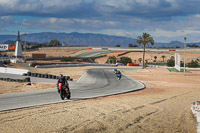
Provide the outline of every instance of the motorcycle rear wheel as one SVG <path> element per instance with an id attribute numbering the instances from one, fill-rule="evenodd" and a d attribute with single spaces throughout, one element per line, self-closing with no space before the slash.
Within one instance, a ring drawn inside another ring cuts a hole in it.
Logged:
<path id="1" fill-rule="evenodd" d="M 71 98 L 71 94 L 69 93 L 68 92 L 67 99 L 70 99 Z"/>

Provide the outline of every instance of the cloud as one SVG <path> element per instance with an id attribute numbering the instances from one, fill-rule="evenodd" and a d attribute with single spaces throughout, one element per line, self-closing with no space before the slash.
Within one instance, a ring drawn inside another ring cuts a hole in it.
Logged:
<path id="1" fill-rule="evenodd" d="M 80 19 L 74 19 L 56 18 L 49 18 L 45 19 L 35 20 L 30 20 L 24 19 L 22 23 L 22 25 L 23 25 L 29 28 L 33 28 L 48 29 L 57 29 L 64 30 L 62 29 L 79 30 L 81 29 L 84 30 L 92 31 L 104 29 L 109 27 L 114 28 L 115 28 L 117 24 L 118 26 L 118 22 L 114 21 L 104 21 L 98 20 Z"/>
<path id="2" fill-rule="evenodd" d="M 14 15 L 18 15 L 42 17 L 48 17 L 71 18 L 88 18 L 105 19 L 105 20 L 114 18 L 113 19 L 125 17 L 134 18 L 134 17 L 141 18 L 155 19 L 158 20 L 161 18 L 166 18 L 170 19 L 170 17 L 175 16 L 180 16 L 189 15 L 197 13 L 200 13 L 199 4 L 200 6 L 200 1 L 194 0 L 189 0 L 191 1 L 185 0 L 122 0 L 118 1 L 114 0 L 60 0 L 30 0 L 26 1 L 22 0 L 1 0 L 0 3 L 1 12 L 0 13 L 1 16 Z"/>
<path id="3" fill-rule="evenodd" d="M 0 28 L 6 28 L 4 27 L 18 24 L 17 21 L 15 21 L 13 17 L 9 16 L 1 16 L 0 19 Z"/>
<path id="4" fill-rule="evenodd" d="M 122 0 L 118 1 L 114 0 L 49 0 L 0 0 L 0 26 L 3 27 L 14 25 L 16 29 L 26 29 L 35 31 L 36 30 L 65 31 L 103 32 L 105 33 L 117 35 L 122 35 L 130 37 L 135 36 L 138 34 L 142 34 L 142 32 L 147 32 L 157 37 L 165 36 L 170 37 L 174 36 L 191 34 L 195 34 L 199 33 L 200 29 L 200 7 L 199 9 L 200 1 L 198 0 L 130 0 Z M 20 18 L 17 19 L 18 15 Z"/>

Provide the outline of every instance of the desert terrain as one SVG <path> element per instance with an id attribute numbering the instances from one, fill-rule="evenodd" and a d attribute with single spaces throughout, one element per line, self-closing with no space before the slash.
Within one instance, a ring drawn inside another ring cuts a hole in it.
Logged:
<path id="1" fill-rule="evenodd" d="M 122 67 L 118 67 L 124 74 L 145 84 L 146 85 L 146 89 L 139 91 L 124 94 L 85 100 L 67 102 L 42 106 L 38 106 L 27 108 L 0 112 L 0 130 L 5 133 L 20 132 L 55 132 L 59 133 L 70 132 L 74 133 L 78 132 L 83 133 L 103 132 L 142 133 L 196 133 L 196 121 L 190 109 L 192 102 L 200 100 L 200 70 L 193 70 L 187 73 L 185 77 L 182 72 L 170 72 L 164 68 L 150 68 L 134 70 L 127 70 L 122 68 L 136 68 L 134 67 Z M 69 67 L 67 68 L 50 68 L 46 69 L 38 68 L 27 68 L 33 72 L 37 72 L 53 74 L 57 75 L 62 73 L 71 77 L 76 81 L 84 72 L 84 71 L 93 67 Z M 36 89 L 45 89 L 53 87 L 55 84 L 49 84 L 41 85 L 41 83 L 36 83 L 26 87 L 26 84 L 20 83 L 9 83 L 7 86 L 5 81 L 0 81 L 0 92 L 3 93 L 23 91 L 32 91 Z M 124 56 L 130 56 L 134 60 L 138 60 L 138 58 L 142 58 L 142 53 L 136 52 L 134 53 L 130 53 Z M 150 60 L 155 55 L 162 60 L 161 56 L 164 53 L 147 53 L 146 58 Z M 200 54 L 195 52 L 193 53 L 187 53 L 187 58 L 199 58 Z M 106 57 L 102 58 L 95 60 L 100 63 L 105 63 Z M 174 55 L 174 53 L 167 52 L 166 56 Z M 111 53 L 107 56 L 119 54 L 117 53 Z M 19 66 L 14 67 L 25 68 L 28 66 Z"/>

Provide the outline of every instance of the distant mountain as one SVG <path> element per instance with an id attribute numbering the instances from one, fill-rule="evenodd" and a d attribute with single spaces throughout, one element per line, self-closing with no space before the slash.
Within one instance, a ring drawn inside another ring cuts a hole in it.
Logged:
<path id="1" fill-rule="evenodd" d="M 0 43 L 5 43 L 7 41 L 11 41 L 9 42 L 13 41 L 16 41 L 17 37 L 16 35 L 0 35 Z"/>
<path id="2" fill-rule="evenodd" d="M 67 34 L 68 33 L 56 33 L 48 32 L 44 32 L 42 33 L 38 33 L 28 34 L 26 37 L 26 41 L 30 42 L 45 43 L 47 44 L 48 43 L 52 40 L 56 39 L 56 40 L 60 41 L 60 43 L 64 42 L 64 43 L 69 45 L 90 46 L 111 46 L 120 45 L 123 47 L 127 47 L 129 43 L 130 44 L 136 44 L 136 39 L 119 36 L 113 36 L 102 34 L 83 33 L 79 33 L 75 32 Z M 17 36 L 11 35 L 0 35 L 0 43 L 4 43 L 9 40 L 9 42 L 14 41 L 17 39 Z M 21 40 L 25 41 L 24 40 L 24 35 L 21 35 Z"/>
<path id="3" fill-rule="evenodd" d="M 171 48 L 176 47 L 184 47 L 184 43 L 179 41 L 172 41 L 169 43 L 154 43 L 156 44 L 152 47 L 160 47 L 165 48 L 163 47 L 168 48 L 171 47 L 169 48 L 173 47 Z"/>
<path id="4" fill-rule="evenodd" d="M 31 42 L 35 44 L 39 43 L 42 44 L 48 44 L 50 41 L 55 39 L 56 40 L 60 41 L 60 43 L 64 42 L 66 44 L 72 46 L 78 45 L 79 46 L 114 46 L 119 45 L 122 47 L 128 47 L 129 44 L 131 44 L 135 45 L 137 40 L 137 39 L 120 36 L 115 36 L 102 34 L 82 33 L 75 32 L 71 33 L 61 33 L 47 32 L 43 32 L 41 33 L 36 33 L 28 34 L 26 37 L 26 42 Z M 156 48 L 164 47 L 168 48 L 169 47 L 184 47 L 184 43 L 179 41 L 172 41 L 169 43 L 161 43 L 155 42 L 154 46 L 152 47 L 158 47 Z M 0 35 L 0 43 L 5 43 L 10 44 L 11 42 L 15 42 L 17 38 L 17 35 Z M 188 44 L 200 46 L 200 42 L 198 43 L 187 43 L 188 46 Z M 24 35 L 21 35 L 20 37 L 23 42 L 25 40 Z M 147 47 L 151 47 L 151 45 L 147 45 Z"/>

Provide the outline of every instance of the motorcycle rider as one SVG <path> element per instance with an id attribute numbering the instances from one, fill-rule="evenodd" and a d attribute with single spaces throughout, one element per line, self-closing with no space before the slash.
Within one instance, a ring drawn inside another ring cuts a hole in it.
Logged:
<path id="1" fill-rule="evenodd" d="M 59 78 L 57 82 L 57 89 L 59 94 L 60 92 L 59 87 L 59 83 L 63 83 L 61 84 L 66 86 L 66 90 L 67 88 L 69 93 L 70 92 L 69 87 L 68 81 L 67 81 L 66 77 L 61 74 L 60 73 Z"/>
<path id="2" fill-rule="evenodd" d="M 120 80 L 122 76 L 121 72 L 119 71 L 118 70 L 117 75 L 118 79 Z"/>

